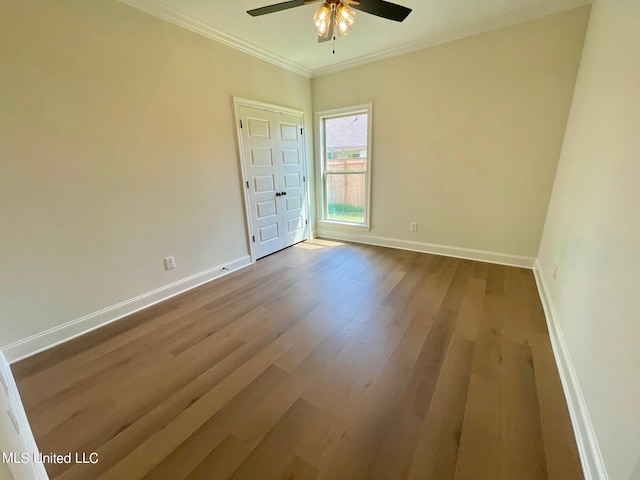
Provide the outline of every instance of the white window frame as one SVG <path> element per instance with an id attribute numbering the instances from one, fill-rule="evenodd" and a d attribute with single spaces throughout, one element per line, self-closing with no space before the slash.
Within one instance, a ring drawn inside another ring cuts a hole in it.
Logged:
<path id="1" fill-rule="evenodd" d="M 318 196 L 317 213 L 318 223 L 333 227 L 343 227 L 347 229 L 353 229 L 370 231 L 371 227 L 370 219 L 371 215 L 371 190 L 372 152 L 372 138 L 373 108 L 372 103 L 364 104 L 323 111 L 315 113 L 315 123 L 317 144 L 316 148 L 317 162 L 317 188 Z M 327 219 L 326 188 L 325 156 L 324 119 L 354 115 L 367 113 L 367 168 L 365 172 L 365 223 L 354 223 Z"/>

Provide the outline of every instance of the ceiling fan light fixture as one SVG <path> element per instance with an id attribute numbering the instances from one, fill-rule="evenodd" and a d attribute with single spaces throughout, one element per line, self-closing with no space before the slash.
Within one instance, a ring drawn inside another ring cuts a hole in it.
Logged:
<path id="1" fill-rule="evenodd" d="M 330 23 L 329 21 L 323 21 L 316 25 L 316 32 L 319 36 L 323 37 L 327 37 L 329 29 Z"/>
<path id="2" fill-rule="evenodd" d="M 331 6 L 325 1 L 318 9 L 315 13 L 313 19 L 314 24 L 316 28 L 316 32 L 319 36 L 324 37 L 328 36 L 329 28 L 333 19 L 333 10 Z"/>
<path id="3" fill-rule="evenodd" d="M 339 21 L 347 23 L 348 25 L 352 25 L 355 19 L 356 14 L 355 10 L 342 1 L 336 6 L 336 16 Z"/>
<path id="4" fill-rule="evenodd" d="M 351 25 L 350 25 L 344 21 L 339 21 L 341 22 L 337 22 L 336 21 L 337 25 L 338 36 L 343 36 L 347 34 L 351 29 Z"/>
<path id="5" fill-rule="evenodd" d="M 344 36 L 350 31 L 355 19 L 355 10 L 353 9 L 345 3 L 341 1 L 336 8 L 335 15 L 335 19 L 336 27 L 339 36 Z"/>

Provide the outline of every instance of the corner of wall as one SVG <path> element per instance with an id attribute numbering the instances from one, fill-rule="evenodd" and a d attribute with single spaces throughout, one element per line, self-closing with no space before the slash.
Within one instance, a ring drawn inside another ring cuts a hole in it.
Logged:
<path id="1" fill-rule="evenodd" d="M 588 410 L 573 363 L 562 332 L 549 290 L 546 285 L 545 275 L 538 260 L 534 264 L 534 275 L 545 316 L 554 355 L 566 400 L 582 465 L 585 480 L 609 480 L 608 476 Z"/>
<path id="2" fill-rule="evenodd" d="M 0 350 L 0 377 L 2 385 L 0 392 L 0 403 L 2 407 L 0 425 L 0 449 L 3 453 L 2 462 L 7 464 L 15 480 L 48 480 L 48 476 L 42 463 L 34 461 L 39 455 L 37 446 L 32 432 L 12 373 L 4 355 Z M 15 455 L 10 459 L 4 456 Z M 25 455 L 26 459 L 20 455 Z"/>

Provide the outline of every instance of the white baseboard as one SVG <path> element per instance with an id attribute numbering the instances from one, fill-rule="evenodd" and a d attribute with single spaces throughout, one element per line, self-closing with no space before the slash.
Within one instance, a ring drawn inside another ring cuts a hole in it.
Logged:
<path id="1" fill-rule="evenodd" d="M 338 228 L 333 228 L 319 225 L 316 232 L 318 237 L 366 244 L 434 254 L 452 257 L 531 269 L 534 265 L 535 257 L 530 257 L 457 247 L 383 237 L 379 237 Z"/>
<path id="2" fill-rule="evenodd" d="M 103 326 L 143 309 L 244 267 L 251 264 L 251 258 L 247 255 L 218 266 L 212 268 L 114 305 L 84 316 L 61 325 L 2 347 L 2 352 L 11 364 Z"/>
<path id="3" fill-rule="evenodd" d="M 13 375 L 4 355 L 0 351 L 0 375 L 2 379 L 0 390 L 0 402 L 2 419 L 0 421 L 0 449 L 5 455 L 14 453 L 17 457 L 12 464 L 10 460 L 7 464 L 15 480 L 48 480 L 48 476 L 42 463 L 33 460 L 38 458 L 38 448 L 29 424 Z M 22 454 L 26 454 L 27 460 L 23 463 L 18 460 Z M 3 457 L 0 461 L 4 461 Z"/>
<path id="4" fill-rule="evenodd" d="M 608 476 L 595 433 L 577 375 L 575 370 L 560 327 L 553 303 L 544 279 L 544 275 L 537 260 L 534 266 L 534 274 L 546 319 L 553 351 L 567 402 L 585 478 L 585 480 L 608 480 Z"/>

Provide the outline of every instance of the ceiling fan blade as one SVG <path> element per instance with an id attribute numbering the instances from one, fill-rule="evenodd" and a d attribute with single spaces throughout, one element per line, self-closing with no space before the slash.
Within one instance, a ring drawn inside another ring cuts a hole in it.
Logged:
<path id="1" fill-rule="evenodd" d="M 267 6 L 254 9 L 247 11 L 248 14 L 252 16 L 258 16 L 276 12 L 300 6 L 310 3 L 309 0 L 290 0 L 284 2 Z"/>
<path id="2" fill-rule="evenodd" d="M 359 4 L 353 4 L 352 8 L 390 20 L 401 22 L 410 14 L 412 10 L 406 7 L 382 0 L 360 0 Z"/>

